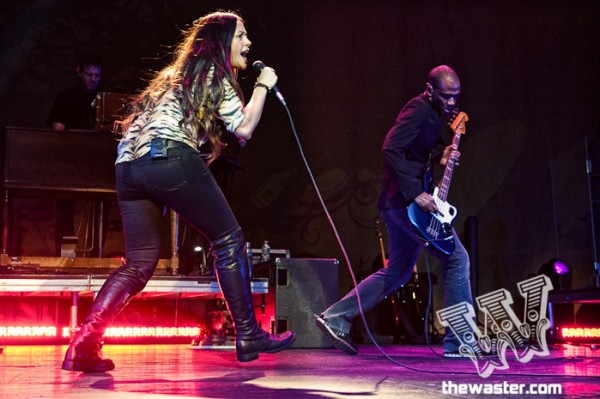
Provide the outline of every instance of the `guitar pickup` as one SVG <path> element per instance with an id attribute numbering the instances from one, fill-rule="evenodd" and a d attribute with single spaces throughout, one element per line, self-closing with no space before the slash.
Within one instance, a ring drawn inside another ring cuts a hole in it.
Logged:
<path id="1" fill-rule="evenodd" d="M 445 235 L 448 235 L 451 240 L 452 237 L 452 232 L 451 225 L 447 223 L 444 223 L 442 228 L 443 228 Z"/>

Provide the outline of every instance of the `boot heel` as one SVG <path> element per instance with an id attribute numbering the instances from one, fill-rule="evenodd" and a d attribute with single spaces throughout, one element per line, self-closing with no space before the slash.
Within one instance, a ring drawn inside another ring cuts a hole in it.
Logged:
<path id="1" fill-rule="evenodd" d="M 237 360 L 240 362 L 249 362 L 258 359 L 259 355 L 258 352 L 253 352 L 255 353 L 246 353 L 242 354 L 238 353 L 237 356 Z"/>

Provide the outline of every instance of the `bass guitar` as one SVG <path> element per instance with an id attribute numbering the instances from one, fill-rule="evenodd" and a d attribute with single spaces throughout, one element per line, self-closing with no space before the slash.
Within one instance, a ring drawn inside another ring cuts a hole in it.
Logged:
<path id="1" fill-rule="evenodd" d="M 427 243 L 447 255 L 452 254 L 455 250 L 455 245 L 452 233 L 452 224 L 457 214 L 457 209 L 446 201 L 449 190 L 455 163 L 454 159 L 450 158 L 445 168 L 444 173 L 439 185 L 435 186 L 432 196 L 439 211 L 435 213 L 427 212 L 423 210 L 414 202 L 409 205 L 408 210 L 408 216 L 415 232 Z M 466 133 L 466 123 L 469 118 L 465 112 L 459 112 L 449 127 L 454 133 L 452 143 L 457 150 L 459 145 L 461 136 Z"/>

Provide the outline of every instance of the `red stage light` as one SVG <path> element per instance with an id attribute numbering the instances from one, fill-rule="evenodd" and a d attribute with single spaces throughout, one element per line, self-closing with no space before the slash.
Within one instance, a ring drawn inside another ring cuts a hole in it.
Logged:
<path id="1" fill-rule="evenodd" d="M 600 328 L 594 327 L 584 327 L 575 326 L 571 327 L 561 327 L 559 331 L 560 336 L 558 337 L 563 341 L 569 342 L 588 343 L 600 343 Z"/>
<path id="2" fill-rule="evenodd" d="M 186 337 L 191 338 L 200 335 L 201 331 L 200 327 L 109 327 L 103 336 L 107 338 L 122 337 L 142 337 L 163 338 Z"/>
<path id="3" fill-rule="evenodd" d="M 5 338 L 14 337 L 57 337 L 57 328 L 53 326 L 0 326 L 0 337 L 7 337 Z"/>
<path id="4" fill-rule="evenodd" d="M 106 338 L 134 338 L 138 337 L 143 338 L 182 338 L 180 337 L 191 338 L 201 335 L 201 327 L 195 327 L 133 327 L 121 326 L 119 327 L 110 327 L 106 329 L 104 336 Z M 62 336 L 68 338 L 70 335 L 70 331 L 68 327 L 64 327 L 62 330 Z"/>

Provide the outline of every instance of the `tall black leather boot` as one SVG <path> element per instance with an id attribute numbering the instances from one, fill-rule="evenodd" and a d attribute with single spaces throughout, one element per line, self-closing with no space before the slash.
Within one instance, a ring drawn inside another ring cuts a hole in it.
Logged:
<path id="1" fill-rule="evenodd" d="M 295 341 L 295 335 L 290 331 L 274 335 L 267 333 L 261 329 L 256 321 L 252 299 L 248 262 L 246 256 L 243 234 L 240 229 L 235 232 L 212 242 L 215 259 L 215 267 L 220 287 L 232 317 L 236 332 L 236 353 L 238 362 L 247 362 L 256 360 L 260 352 L 276 353 L 290 346 Z"/>
<path id="2" fill-rule="evenodd" d="M 102 337 L 106 329 L 127 304 L 134 294 L 132 290 L 133 281 L 126 274 L 120 273 L 124 270 L 120 268 L 108 277 L 98 294 L 84 322 L 70 344 L 62 364 L 62 369 L 71 371 L 90 372 L 105 372 L 116 368 L 112 360 L 99 358 Z"/>

